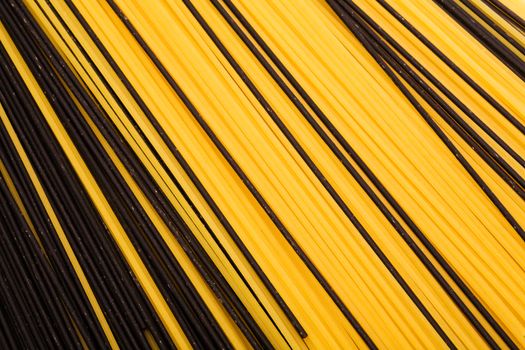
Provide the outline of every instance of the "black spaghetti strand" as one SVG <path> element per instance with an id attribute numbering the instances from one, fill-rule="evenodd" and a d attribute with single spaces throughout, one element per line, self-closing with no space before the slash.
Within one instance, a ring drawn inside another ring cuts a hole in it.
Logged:
<path id="1" fill-rule="evenodd" d="M 158 235 L 152 231 L 153 229 L 151 222 L 147 221 L 148 220 L 142 211 L 138 203 L 133 203 L 132 204 L 133 200 L 131 198 L 132 202 L 128 203 L 127 206 L 136 208 L 138 209 L 138 213 L 142 215 L 142 217 L 139 222 L 146 220 L 146 226 L 143 226 L 144 230 L 147 226 L 151 233 L 152 234 L 146 234 L 146 237 L 155 237 Z M 207 336 L 201 336 L 195 339 L 202 339 L 206 342 L 209 336 L 214 333 L 206 332 Z M 147 249 L 148 245 L 146 243 L 142 243 L 142 249 Z M 91 145 L 92 146 L 96 144 L 96 140 L 92 139 L 90 146 Z M 186 303 L 183 303 L 179 306 L 184 309 L 186 307 Z M 194 327 L 198 327 L 195 329 L 200 329 L 200 324 L 195 324 L 194 322 Z M 122 220 L 126 223 L 131 219 L 132 222 L 134 220 L 130 218 Z M 187 281 L 187 282 L 181 285 L 181 286 L 190 285 L 189 281 Z M 100 155 L 101 155 L 103 151 L 101 149 L 96 153 Z M 128 226 L 126 231 L 129 231 L 133 229 L 132 227 Z M 197 312 L 196 315 L 200 316 L 204 313 L 201 311 L 202 312 Z M 118 188 L 122 186 L 117 183 L 113 183 Z M 190 322 L 192 319 L 191 314 L 187 314 L 189 318 Z M 118 203 L 114 202 L 113 203 L 117 209 L 118 207 Z M 108 173 L 105 178 L 108 179 L 111 177 Z M 75 134 L 71 129 L 70 132 L 72 135 L 76 135 Z M 94 168 L 96 168 L 95 167 L 94 163 L 89 167 Z M 64 97 L 59 100 L 67 100 L 68 99 Z M 203 322 L 205 323 L 201 323 L 202 325 L 210 323 L 208 322 Z M 82 135 L 89 135 L 89 132 L 87 132 Z M 101 164 L 109 163 L 109 161 L 107 161 Z M 177 309 L 172 311 L 177 312 Z M 218 327 L 215 327 L 216 330 L 218 330 Z M 124 210 L 122 207 L 120 210 Z M 154 276 L 158 276 L 155 273 Z M 122 183 L 122 179 L 120 182 Z M 125 191 L 127 190 L 123 190 L 121 191 Z M 156 272 L 159 273 L 160 271 Z M 210 315 L 208 318 L 211 317 Z M 57 69 L 59 69 L 58 66 Z M 117 214 L 119 213 L 118 211 Z"/>
<path id="2" fill-rule="evenodd" d="M 397 64 L 396 71 L 403 75 L 403 78 L 412 82 L 416 89 L 420 94 L 457 133 L 479 154 L 481 158 L 495 170 L 515 191 L 519 195 L 525 199 L 525 193 L 524 189 L 520 187 L 521 182 L 516 183 L 510 179 L 508 174 L 498 168 L 494 162 L 494 158 L 500 159 L 500 156 L 493 150 L 488 156 L 479 150 L 477 142 L 481 143 L 488 148 L 490 147 L 480 138 L 475 136 L 475 132 L 462 120 L 460 116 L 437 95 L 408 65 L 404 64 L 394 52 L 386 45 L 381 45 L 381 41 L 376 38 L 375 44 L 381 46 L 379 50 L 386 51 L 384 57 L 391 57 Z M 497 198 L 487 195 L 494 204 L 520 236 L 525 239 L 525 231 Z M 516 175 L 519 179 L 524 180 L 511 167 L 508 171 Z M 375 33 L 369 32 L 373 37 Z"/>
<path id="3" fill-rule="evenodd" d="M 112 146 L 119 154 L 119 156 L 123 156 L 120 149 L 122 145 L 122 140 L 112 141 L 114 137 L 108 133 L 108 132 L 105 128 L 109 126 L 107 126 L 106 124 L 101 130 Z M 182 230 L 183 232 L 188 230 L 188 228 L 182 228 L 174 229 L 172 222 L 179 222 L 183 219 L 174 219 L 172 214 L 170 219 L 165 219 L 166 213 L 160 213 L 163 218 L 174 233 Z M 215 284 L 220 283 L 218 284 L 227 286 L 225 281 L 220 282 L 212 281 L 211 282 L 208 278 L 208 282 L 213 290 Z M 157 188 L 149 191 L 149 197 L 151 200 L 151 192 L 156 194 L 161 191 Z M 96 124 L 100 126 L 101 120 L 105 122 L 105 119 L 93 118 Z M 145 171 L 135 168 L 132 171 L 132 176 L 136 176 L 136 172 L 139 171 L 143 172 Z M 194 257 L 192 258 L 197 267 L 200 268 L 202 262 L 196 262 Z M 211 266 L 211 268 L 216 270 L 215 266 L 211 262 L 207 262 L 208 266 Z M 170 212 L 175 214 L 175 209 L 171 207 Z M 229 291 L 230 297 L 235 296 L 232 291 Z M 167 201 L 166 197 L 159 202 L 163 203 Z M 215 326 L 216 331 L 219 331 L 219 327 Z M 143 179 L 138 181 L 141 185 Z M 156 206 L 157 210 L 159 205 L 157 202 Z M 126 168 L 130 166 L 129 164 L 126 164 Z M 190 257 L 193 256 L 190 251 Z M 127 158 L 126 163 L 130 160 Z M 209 314 L 207 318 L 211 317 Z M 222 336 L 224 341 L 226 339 Z M 248 312 L 245 309 L 244 312 Z M 215 288 L 216 292 L 218 290 Z"/>
<path id="4" fill-rule="evenodd" d="M 23 167 L 15 149 L 11 142 L 3 125 L 0 123 L 0 154 L 10 155 L 14 158 L 2 159 L 5 166 L 12 177 L 12 181 L 19 192 L 29 216 L 32 220 L 39 238 L 45 250 L 45 255 L 42 259 L 49 259 L 49 264 L 42 264 L 47 270 L 48 276 L 61 301 L 66 305 L 68 315 L 72 318 L 87 345 L 92 347 L 103 348 L 109 347 L 107 340 L 102 333 L 99 323 L 95 320 L 95 316 L 82 288 L 75 276 L 69 261 L 66 257 L 62 247 L 56 243 L 56 234 L 50 224 L 50 220 L 44 212 L 42 204 L 35 193 L 31 182 Z M 38 245 L 35 241 L 32 245 Z"/>
<path id="5" fill-rule="evenodd" d="M 411 55 L 391 36 L 384 30 L 369 16 L 351 0 L 346 0 L 341 6 L 349 6 L 365 21 L 367 25 L 362 24 L 363 29 L 370 33 L 370 28 L 382 38 L 404 58 L 413 66 L 441 92 L 450 100 L 464 113 L 481 129 L 502 148 L 515 160 L 521 165 L 525 167 L 525 159 L 515 151 L 491 129 L 458 98 L 449 90 L 432 74 L 418 61 Z M 377 40 L 378 44 L 383 41 Z"/>
<path id="6" fill-rule="evenodd" d="M 27 223 L 19 211 L 14 208 L 18 208 L 12 197 L 6 193 L 7 201 L 9 208 L 4 208 L 7 214 L 11 208 L 8 218 L 12 228 L 11 232 L 12 236 L 8 241 L 14 242 L 13 253 L 22 257 L 21 262 L 24 267 L 23 275 L 30 290 L 33 295 L 31 297 L 35 300 L 36 312 L 41 314 L 41 318 L 46 330 L 50 335 L 56 346 L 67 348 L 81 348 L 80 341 L 70 320 L 65 314 L 61 304 L 56 302 L 56 298 L 52 299 L 54 293 L 49 287 L 48 280 L 48 276 L 43 275 L 41 270 L 42 262 L 36 260 L 34 255 L 29 249 L 27 245 L 27 239 L 33 236 Z M 53 327 L 57 324 L 65 325 L 62 327 Z M 4 193 L 8 189 L 3 186 Z M 47 296 L 42 300 L 42 295 Z"/>
<path id="7" fill-rule="evenodd" d="M 97 72 L 97 76 L 101 79 L 104 85 L 118 104 L 152 152 L 157 160 L 181 193 L 207 231 L 212 237 L 236 272 L 240 277 L 266 314 L 271 319 L 270 315 L 257 296 L 229 255 L 223 246 L 202 216 L 198 211 L 176 178 L 175 178 L 159 155 L 137 125 L 125 107 L 120 99 L 113 90 L 89 57 L 81 45 L 71 31 L 67 28 L 54 7 L 46 0 L 51 9 L 54 13 L 83 54 L 88 61 L 91 67 Z M 222 297 L 217 297 L 227 309 L 234 319 L 236 323 L 241 322 L 239 316 L 229 302 Z M 241 251 L 251 256 L 248 250 L 243 245 L 242 241 L 237 238 L 238 242 L 237 244 L 241 246 Z M 216 294 L 221 292 L 215 282 L 210 282 L 210 286 Z M 239 304 L 240 316 L 247 313 L 242 304 Z M 255 269 L 259 267 L 253 258 L 249 263 L 253 266 L 255 264 Z M 153 194 L 157 196 L 161 196 L 160 191 L 153 190 Z M 174 209 L 168 209 L 167 212 L 170 215 Z M 162 204 L 168 199 L 161 199 Z M 142 179 L 137 182 L 141 183 L 146 180 Z M 134 169 L 132 176 L 136 173 Z M 272 318 L 272 322 L 276 326 Z M 172 218 L 167 220 L 174 220 Z"/>
<path id="8" fill-rule="evenodd" d="M 16 304 L 15 311 L 22 314 L 23 320 L 20 325 L 28 330 L 29 336 L 38 337 L 39 341 L 34 348 L 41 348 L 59 346 L 60 342 L 54 331 L 50 331 L 49 326 L 49 322 L 42 310 L 43 305 L 36 300 L 36 291 L 24 269 L 22 258 L 25 258 L 15 250 L 18 242 L 9 239 L 8 232 L 18 231 L 12 220 L 10 210 L 7 206 L 8 198 L 3 198 L 0 205 L 2 216 L 6 230 L 1 236 L 1 246 L 3 247 L 2 258 L 0 262 L 4 269 L 3 274 L 7 275 L 8 282 L 7 284 L 11 290 L 9 293 Z M 3 193 L 1 197 L 6 197 Z"/>
<path id="9" fill-rule="evenodd" d="M 90 37 L 115 71 L 151 123 L 154 127 L 186 173 L 187 173 L 191 180 L 228 233 L 232 238 L 250 264 L 273 297 L 286 314 L 289 309 L 284 303 L 282 298 L 265 275 L 251 254 L 245 246 L 225 216 L 214 201 L 182 155 L 173 143 L 167 136 L 158 122 L 149 109 L 104 47 L 72 2 L 66 0 L 66 2 Z M 287 315 L 292 321 L 295 317 Z"/>
<path id="10" fill-rule="evenodd" d="M 525 20 L 519 6 L 500 0 L 432 0 L 429 5 L 383 0 L 315 0 L 299 5 L 266 0 L 256 4 L 249 0 L 163 1 L 86 0 L 82 5 L 72 0 L 0 0 L 0 349 L 233 349 L 240 346 L 258 350 L 281 348 L 366 347 L 374 350 L 403 340 L 412 346 L 519 348 L 523 342 L 519 334 L 522 321 L 519 276 L 524 256 L 516 244 L 525 242 L 522 203 L 525 199 L 524 115 L 521 110 L 521 84 L 525 83 Z M 459 32 L 444 40 L 420 20 L 433 16 Z M 267 247 L 267 230 L 276 237 Z"/>
<path id="11" fill-rule="evenodd" d="M 441 60 L 460 77 L 482 97 L 514 126 L 523 134 L 525 134 L 525 126 L 518 120 L 503 106 L 494 98 L 481 87 L 440 50 L 427 38 L 420 32 L 401 15 L 385 0 L 377 0 L 377 2 L 405 27 L 405 28 L 419 40 L 437 56 Z"/>
<path id="12" fill-rule="evenodd" d="M 513 343 L 512 342 L 506 333 L 502 328 L 495 320 L 485 307 L 483 306 L 477 298 L 464 283 L 461 279 L 448 264 L 419 230 L 415 231 L 415 232 L 418 237 L 445 270 L 473 304 L 500 336 L 509 343 Z M 354 7 L 350 8 L 345 4 L 340 4 L 349 15 L 352 15 Z M 359 22 L 362 28 L 366 28 L 366 24 L 363 22 Z M 388 50 L 388 46 L 382 45 L 381 46 L 384 50 Z M 371 35 L 373 36 L 371 31 L 366 31 Z M 353 17 L 358 21 L 359 17 Z M 376 42 L 381 43 L 378 39 Z M 413 224 L 407 223 L 411 226 Z"/>
<path id="13" fill-rule="evenodd" d="M 87 323 L 86 327 L 79 328 L 87 344 L 95 344 L 99 348 L 109 347 L 105 338 L 88 301 L 61 244 L 57 240 L 56 233 L 39 199 L 24 167 L 3 125 L 0 122 L 0 148 L 5 156 L 2 161 L 12 177 L 13 183 L 20 193 L 28 214 L 32 219 L 38 236 L 44 247 L 46 256 L 49 260 L 56 274 L 50 274 L 50 278 L 57 289 L 63 302 L 67 305 L 68 313 L 74 320 L 76 324 Z M 88 328 L 89 335 L 84 332 Z"/>
<path id="14" fill-rule="evenodd" d="M 429 124 L 463 166 L 469 173 L 479 186 L 495 204 L 502 213 L 517 232 L 523 237 L 523 230 L 512 217 L 491 190 L 461 154 L 449 139 L 423 108 L 408 91 L 401 82 L 394 74 L 390 68 L 386 66 L 386 62 L 392 65 L 396 72 L 400 74 L 405 79 L 410 80 L 410 78 L 400 66 L 394 61 L 385 61 L 384 57 L 380 56 L 381 48 L 375 48 L 373 43 L 367 43 L 367 45 L 371 50 L 369 51 L 380 64 L 382 68 L 385 67 L 387 72 L 389 72 L 393 75 L 392 79 L 399 83 L 399 89 L 406 92 L 411 98 L 407 97 L 418 111 L 420 110 L 424 118 Z M 362 41 L 367 41 L 364 37 Z"/>
<path id="15" fill-rule="evenodd" d="M 213 1 L 214 5 L 228 22 L 239 36 L 283 90 L 317 132 L 363 189 L 394 227 L 400 235 L 423 263 L 461 310 L 473 324 L 480 333 L 490 339 L 490 337 L 459 297 L 432 264 L 382 202 L 337 147 L 321 128 L 308 112 L 264 58 L 253 44 L 249 40 L 236 24 L 231 17 L 217 1 Z"/>
<path id="16" fill-rule="evenodd" d="M 75 223 L 77 224 L 66 224 L 65 229 L 66 227 L 66 232 L 76 231 L 75 230 L 75 228 L 79 228 L 79 226 L 83 224 Z M 109 310 L 106 315 L 109 319 L 111 325 L 114 316 L 117 317 L 120 315 L 115 311 L 113 311 Z M 52 203 L 57 200 L 53 194 L 57 190 L 59 194 L 60 193 L 59 188 L 55 187 L 49 192 L 51 194 L 51 198 L 50 198 Z M 58 216 L 60 221 L 65 219 L 62 215 L 61 208 L 59 207 L 57 211 Z M 32 151 L 33 150 L 26 145 L 25 146 L 25 147 L 31 159 L 33 156 Z M 93 274 L 90 272 L 90 268 L 88 266 L 87 272 L 88 270 L 88 277 L 91 276 L 99 276 L 99 274 Z M 100 297 L 100 300 L 103 306 L 107 305 L 104 297 Z M 39 175 L 45 177 L 41 178 L 44 180 L 44 187 L 48 187 L 45 185 L 47 185 L 45 175 L 41 174 Z M 86 261 L 90 262 L 89 256 L 90 255 L 86 254 Z M 84 260 L 81 255 L 79 255 L 79 259 L 81 262 Z M 71 241 L 70 241 L 75 250 L 76 244 Z M 36 167 L 38 171 L 39 169 L 37 168 L 41 168 L 41 167 L 37 162 Z M 114 303 L 110 298 L 109 305 L 113 305 Z M 119 325 L 117 328 L 120 328 L 120 323 L 124 321 L 120 321 L 115 324 Z M 17 128 L 16 121 L 12 120 L 14 123 L 15 128 Z M 97 259 L 97 261 L 102 261 L 102 259 Z M 100 286 L 105 286 L 101 283 Z M 58 205 L 61 206 L 58 203 L 54 205 Z M 23 136 L 22 138 L 21 137 L 23 143 Z M 32 161 L 35 162 L 34 158 Z M 96 284 L 97 287 L 99 284 Z M 111 277 L 109 278 L 113 278 L 115 277 Z M 106 275 L 107 277 L 107 274 L 102 275 Z M 101 288 L 105 289 L 104 287 Z M 94 226 L 93 224 L 92 227 Z"/>
<path id="17" fill-rule="evenodd" d="M 73 246 L 76 250 L 77 244 L 81 251 L 85 251 L 84 244 L 93 247 L 100 247 L 106 250 L 102 255 L 99 255 L 98 250 L 91 250 L 91 253 L 82 253 L 82 259 L 87 263 L 88 271 L 92 271 L 94 265 L 103 270 L 102 274 L 90 272 L 88 275 L 94 277 L 96 281 L 101 281 L 100 276 L 110 276 L 115 272 L 119 271 L 120 276 L 128 275 L 128 272 L 124 273 L 124 270 L 116 268 L 122 265 L 117 261 L 122 258 L 119 250 L 109 249 L 107 240 L 110 236 L 105 227 L 101 224 L 100 220 L 94 213 L 85 200 L 78 197 L 81 193 L 84 197 L 86 195 L 71 178 L 72 173 L 70 171 L 61 176 L 53 175 L 49 178 L 44 169 L 56 172 L 55 168 L 50 164 L 67 164 L 63 155 L 60 160 L 49 162 L 44 166 L 40 165 L 40 159 L 45 159 L 51 155 L 57 156 L 61 154 L 61 150 L 55 146 L 51 146 L 54 151 L 41 153 L 45 148 L 33 147 L 33 143 L 27 143 L 25 136 L 20 139 L 28 153 L 45 183 L 45 187 L 52 202 L 56 206 L 58 216 L 62 223 L 66 229 L 66 233 L 77 233 L 76 240 L 70 242 L 75 242 Z M 122 288 L 122 281 L 127 281 L 129 279 L 116 276 L 107 278 L 108 285 L 98 282 L 96 285 L 98 291 L 102 290 L 103 295 L 106 295 L 108 302 L 103 297 L 101 300 L 106 307 L 111 307 L 112 311 L 107 312 L 105 316 L 109 318 L 111 324 L 118 329 L 122 327 L 127 330 L 129 326 L 136 324 L 135 317 L 126 316 L 131 322 L 115 321 L 114 316 L 120 319 L 120 313 L 113 309 L 114 304 L 117 305 L 128 313 L 127 305 L 140 305 L 141 302 L 128 300 L 125 302 L 121 302 L 121 298 L 128 299 L 130 292 L 134 290 L 128 282 L 127 288 Z M 40 132 L 46 131 L 46 127 L 42 124 L 40 119 L 35 119 L 33 125 L 29 124 L 24 128 L 19 128 L 17 120 L 13 119 L 15 129 L 19 135 L 25 131 Z M 116 299 L 119 303 L 115 304 L 115 300 L 108 294 L 106 287 L 117 288 L 116 281 L 121 291 L 111 294 L 119 297 Z M 126 333 L 120 333 L 120 339 L 126 343 L 131 348 L 134 343 L 126 340 L 130 333 L 126 331 Z M 92 240 L 90 234 L 85 234 L 90 231 L 98 235 L 97 244 Z M 43 138 L 44 142 L 55 139 L 48 131 L 47 136 Z M 66 183 L 77 190 L 69 191 L 63 187 Z M 22 106 L 31 106 L 31 99 Z M 29 137 L 33 140 L 39 140 L 37 135 Z M 80 229 L 79 233 L 85 232 L 79 236 L 76 229 Z M 40 123 L 41 127 L 36 129 L 34 127 Z M 77 215 L 81 209 L 82 216 Z M 70 196 L 77 197 L 74 201 Z M 52 179 L 62 179 L 58 182 Z M 103 232 L 105 232 L 104 236 L 99 235 Z M 105 261 L 108 258 L 114 261 Z M 89 225 L 85 220 L 89 219 Z M 92 255 L 97 259 L 91 259 Z M 107 269 L 110 265 L 113 269 Z M 35 152 L 40 156 L 35 156 Z M 136 300 L 136 295 L 132 294 Z M 119 258 L 115 258 L 118 254 Z M 63 181 L 68 179 L 72 180 Z M 65 200 L 63 204 L 61 202 Z"/>
<path id="18" fill-rule="evenodd" d="M 449 0 L 435 0 L 433 1 L 446 12 L 485 47 L 497 57 L 521 79 L 525 81 L 525 63 L 518 56 L 502 43 L 491 33 L 485 28 L 478 23 L 463 9 L 451 1 Z"/>
<path id="19" fill-rule="evenodd" d="M 292 134 L 260 92 L 224 46 L 220 40 L 192 4 L 191 1 L 184 1 L 185 4 L 207 34 L 237 73 L 285 136 L 334 200 L 356 228 L 371 248 L 421 312 L 447 344 L 452 345 L 451 341 L 420 300 L 380 248 L 333 187 L 328 181 Z"/>
<path id="20" fill-rule="evenodd" d="M 7 239 L 8 243 L 13 241 L 17 246 L 18 250 L 16 254 L 20 255 L 25 263 L 25 274 L 29 283 L 34 286 L 36 305 L 46 323 L 47 330 L 53 337 L 56 345 L 68 348 L 80 348 L 81 346 L 75 330 L 69 318 L 66 314 L 62 304 L 50 283 L 51 274 L 49 270 L 43 271 L 46 264 L 42 256 L 38 254 L 40 251 L 37 243 L 25 219 L 19 210 L 17 205 L 3 181 L 0 190 L 4 191 L 4 197 L 6 198 L 7 208 L 4 205 L 4 211 L 9 214 L 8 218 L 12 226 L 11 237 Z M 54 324 L 63 324 L 65 327 L 59 327 L 55 329 Z M 47 297 L 43 299 L 38 297 L 43 295 Z M 78 329 L 81 325 L 75 325 Z"/>
<path id="21" fill-rule="evenodd" d="M 174 182 L 177 188 L 181 192 L 192 208 L 197 214 L 199 219 L 206 229 L 212 236 L 214 240 L 219 246 L 221 250 L 226 256 L 228 260 L 252 293 L 255 294 L 234 263 L 232 259 L 226 251 L 216 236 L 201 215 L 197 212 L 195 207 L 181 186 L 177 179 L 173 177 L 166 165 L 153 148 L 152 150 L 158 160 Z M 219 300 L 226 308 L 233 318 L 236 323 L 242 322 L 239 315 L 243 315 L 247 315 L 247 311 L 242 304 L 237 301 L 229 301 L 227 297 L 219 296 L 222 292 L 214 281 L 210 281 L 206 274 L 205 276 L 210 286 L 216 294 Z M 161 198 L 159 203 L 161 204 L 166 212 L 162 212 L 158 207 L 159 204 L 155 204 L 157 210 L 165 220 L 165 221 L 170 227 L 172 221 L 177 222 L 180 220 L 174 219 L 173 214 L 175 210 L 162 193 L 157 189 L 148 189 L 149 193 L 147 196 L 151 201 L 151 196 L 154 196 Z M 102 79 L 105 85 L 111 92 L 113 96 L 118 102 L 120 106 L 131 120 L 131 115 L 128 114 L 121 102 L 116 95 L 111 89 L 103 77 L 98 73 L 99 77 Z M 139 183 L 151 183 L 153 180 L 149 178 L 149 174 L 140 174 L 141 178 L 136 181 Z M 228 285 L 223 283 L 218 283 L 225 287 L 227 292 L 235 298 L 237 298 Z M 132 177 L 140 177 L 136 173 L 142 170 L 134 168 L 131 173 Z M 235 311 L 235 307 L 240 310 L 240 314 Z M 151 147 L 147 139 L 145 139 L 146 143 Z M 168 209 L 164 208 L 166 204 L 170 207 Z M 198 268 L 201 268 L 200 263 L 197 263 Z M 269 317 L 269 315 L 266 309 L 264 310 Z M 85 55 L 85 51 L 80 47 Z M 135 125 L 140 133 L 140 129 Z M 89 62 L 96 68 L 91 61 Z M 85 58 L 89 60 L 89 56 Z M 144 176 L 149 179 L 144 179 Z M 260 302 L 257 297 L 258 302 Z"/>
<path id="22" fill-rule="evenodd" d="M 327 117 L 301 86 L 295 79 L 288 70 L 230 0 L 224 0 L 225 3 L 239 21 L 246 29 L 295 89 L 333 135 L 346 151 L 394 209 L 431 254 L 457 285 L 460 289 L 490 323 L 494 327 L 500 327 L 490 313 L 489 313 L 470 289 L 457 274 L 426 236 L 403 209 L 400 205 L 349 144 L 333 125 Z"/>
<path id="23" fill-rule="evenodd" d="M 141 335 L 141 337 L 139 337 L 140 340 L 141 338 L 143 342 L 143 346 L 146 346 L 147 342 L 146 344 L 145 337 L 144 339 Z M 141 334 L 141 331 L 137 328 L 134 332 L 134 334 Z M 56 100 L 66 101 L 65 100 L 64 96 L 62 93 L 62 98 Z M 72 113 L 71 109 L 69 113 Z M 59 115 L 61 114 L 63 113 L 59 113 Z M 68 130 L 72 131 L 71 129 Z M 133 222 L 132 220 L 131 222 Z"/>
<path id="24" fill-rule="evenodd" d="M 521 53 L 525 55 L 525 47 L 515 39 L 496 23 L 487 15 L 477 7 L 473 4 L 471 0 L 460 0 L 462 4 L 468 8 L 473 13 L 484 22 L 491 28 L 511 45 Z"/>
<path id="25" fill-rule="evenodd" d="M 525 33 L 525 20 L 520 16 L 511 10 L 506 6 L 498 0 L 480 0 L 484 3 L 491 8 L 505 19 L 510 22 L 515 26 L 521 31 Z"/>
<path id="26" fill-rule="evenodd" d="M 193 116 L 227 161 L 241 179 L 264 210 L 294 250 L 338 306 L 345 316 L 354 326 L 368 346 L 376 349 L 375 345 L 357 321 L 331 287 L 297 243 L 268 204 L 238 165 L 207 124 L 195 107 L 148 46 L 129 21 L 123 15 L 120 18 L 141 46 L 152 60 Z"/>
<path id="27" fill-rule="evenodd" d="M 3 286 L 6 282 L 0 278 L 0 331 L 2 334 L 2 345 L 4 349 L 16 349 L 25 346 L 22 344 L 23 340 L 21 336 L 17 332 L 16 328 L 11 329 L 14 322 L 10 318 L 9 311 L 6 306 L 8 302 L 4 299 L 2 284 Z M 2 221 L 0 221 L 0 231 L 2 232 L 6 230 L 4 226 Z"/>
<path id="28" fill-rule="evenodd" d="M 421 95 L 430 106 L 434 108 L 447 122 L 457 132 L 473 147 L 476 146 L 469 142 L 468 136 L 471 135 L 465 133 L 461 127 L 466 128 L 466 125 L 462 124 L 458 127 L 453 123 L 450 122 L 448 115 L 452 115 L 454 117 L 455 112 L 435 94 L 432 94 L 432 90 L 418 77 L 413 72 L 408 66 L 404 65 L 397 60 L 397 56 L 386 47 L 384 48 L 378 47 L 379 52 L 386 49 L 387 54 L 382 56 L 387 58 L 387 62 L 393 62 L 395 69 L 402 77 L 413 85 L 417 91 L 421 91 Z M 477 181 L 476 177 L 472 177 L 482 189 L 487 188 L 490 192 L 485 192 L 488 197 L 498 209 L 509 223 L 520 236 L 525 240 L 525 231 L 508 211 L 498 198 L 496 197 L 485 183 Z M 479 155 L 490 165 L 492 159 L 481 154 Z M 456 121 L 461 121 L 461 117 L 457 116 L 453 119 Z M 521 190 L 514 185 L 516 191 L 519 195 Z M 388 59 L 388 57 L 393 57 L 393 61 Z M 479 180 L 482 179 L 478 176 Z"/>
<path id="29" fill-rule="evenodd" d="M 411 94 L 388 66 L 380 55 L 377 48 L 371 43 L 368 42 L 360 30 L 352 27 L 355 31 L 357 37 L 358 36 L 369 52 L 385 71 L 402 92 L 418 111 L 425 120 L 442 140 L 458 160 L 478 183 L 482 189 L 486 190 L 492 193 L 483 181 L 452 143 L 430 116 Z M 508 342 L 509 347 L 517 349 L 517 347 L 509 337 L 505 337 L 500 334 L 505 341 Z M 395 71 L 402 71 L 399 67 Z"/>

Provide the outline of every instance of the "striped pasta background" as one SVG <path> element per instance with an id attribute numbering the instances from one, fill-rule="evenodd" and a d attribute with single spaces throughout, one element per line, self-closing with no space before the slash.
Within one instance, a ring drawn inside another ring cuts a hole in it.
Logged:
<path id="1" fill-rule="evenodd" d="M 0 0 L 0 349 L 354 349 L 525 349 L 525 1 L 516 0 Z"/>

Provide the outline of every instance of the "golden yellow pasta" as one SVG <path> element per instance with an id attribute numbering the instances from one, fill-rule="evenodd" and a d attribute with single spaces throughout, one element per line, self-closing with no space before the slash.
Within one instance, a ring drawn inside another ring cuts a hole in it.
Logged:
<path id="1" fill-rule="evenodd" d="M 476 349 L 525 348 L 525 9 L 519 2 L 503 0 L 150 0 L 7 0 L 0 2 L 0 233 L 0 344 L 1 348 L 166 349 L 354 349 Z"/>

